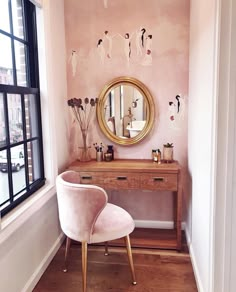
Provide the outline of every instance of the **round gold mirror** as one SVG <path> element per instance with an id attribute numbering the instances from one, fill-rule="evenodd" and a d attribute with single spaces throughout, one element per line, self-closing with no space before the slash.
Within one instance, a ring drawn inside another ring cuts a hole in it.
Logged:
<path id="1" fill-rule="evenodd" d="M 151 94 L 145 85 L 137 79 L 129 77 L 120 77 L 113 80 L 105 86 L 99 96 L 97 108 L 97 116 L 100 128 L 107 138 L 116 143 L 122 145 L 130 145 L 135 144 L 143 140 L 148 133 L 149 133 L 153 126 L 155 114 L 154 107 L 154 102 Z"/>

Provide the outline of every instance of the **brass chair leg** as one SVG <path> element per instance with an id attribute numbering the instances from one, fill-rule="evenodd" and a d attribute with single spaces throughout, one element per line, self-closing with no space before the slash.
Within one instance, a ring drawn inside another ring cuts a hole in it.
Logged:
<path id="1" fill-rule="evenodd" d="M 87 242 L 82 242 L 82 272 L 83 288 L 83 292 L 86 292 L 87 275 Z"/>
<path id="2" fill-rule="evenodd" d="M 132 276 L 133 282 L 132 281 L 133 285 L 136 285 L 137 284 L 136 279 L 134 268 L 133 260 L 132 255 L 130 240 L 129 235 L 128 235 L 124 238 L 125 240 L 126 246 L 128 257 L 129 262 Z"/>
<path id="3" fill-rule="evenodd" d="M 107 256 L 109 255 L 108 248 L 108 242 L 106 240 L 105 245 L 105 251 L 104 255 Z"/>
<path id="4" fill-rule="evenodd" d="M 63 272 L 67 272 L 68 269 L 67 262 L 69 252 L 71 243 L 71 239 L 68 237 L 67 236 L 66 243 L 66 248 L 65 252 L 64 267 Z"/>

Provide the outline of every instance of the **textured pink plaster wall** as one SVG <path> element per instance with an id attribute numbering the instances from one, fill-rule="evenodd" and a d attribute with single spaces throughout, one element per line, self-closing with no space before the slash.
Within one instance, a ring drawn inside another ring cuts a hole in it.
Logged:
<path id="1" fill-rule="evenodd" d="M 115 145 L 115 158 L 151 158 L 151 148 L 161 148 L 164 142 L 174 142 L 174 157 L 185 167 L 187 160 L 187 108 L 188 86 L 188 60 L 189 38 L 189 0 L 150 0 L 146 1 L 140 0 L 88 0 L 84 1 L 72 0 L 65 0 L 65 21 L 66 37 L 68 98 L 78 97 L 97 97 L 105 84 L 115 77 L 122 76 L 132 76 L 146 84 L 152 94 L 155 104 L 156 116 L 153 129 L 149 136 L 137 145 L 127 147 Z M 136 219 L 157 220 L 168 220 L 172 218 L 171 199 L 171 193 L 159 193 L 141 192 L 114 192 L 110 194 L 111 200 L 127 208 Z M 142 49 L 142 56 L 137 55 L 135 40 L 136 32 L 142 27 L 146 29 L 145 37 L 152 34 L 151 55 L 151 65 L 145 61 L 145 49 Z M 79 142 L 79 130 L 71 117 L 71 133 L 70 137 L 71 151 L 71 161 L 77 157 L 77 149 Z M 93 126 L 90 130 L 89 135 L 90 143 L 101 142 L 108 144 L 109 142 L 101 132 L 94 116 Z M 132 34 L 131 45 L 131 56 L 128 63 L 124 49 L 125 40 L 121 37 L 126 33 Z M 169 102 L 174 101 L 177 94 L 181 94 L 181 113 L 176 114 L 176 107 L 170 107 Z M 108 42 L 104 35 L 106 29 L 112 37 L 112 51 L 110 55 Z M 104 51 L 97 47 L 99 38 L 103 40 L 103 47 Z M 170 117 L 174 112 L 175 118 L 173 122 Z M 73 60 L 72 56 L 72 50 L 76 51 Z"/>

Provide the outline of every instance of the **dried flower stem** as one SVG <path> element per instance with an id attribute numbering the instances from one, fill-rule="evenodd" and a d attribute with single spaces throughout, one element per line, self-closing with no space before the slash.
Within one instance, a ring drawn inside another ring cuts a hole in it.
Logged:
<path id="1" fill-rule="evenodd" d="M 81 131 L 83 136 L 83 141 L 85 137 L 86 138 L 87 131 L 89 127 L 95 107 L 97 102 L 97 98 L 90 98 L 92 99 L 86 98 L 83 101 L 81 98 L 77 99 L 78 98 L 74 98 L 69 100 L 68 101 L 68 106 L 71 106 L 72 108 L 73 113 L 80 126 Z M 89 110 L 88 108 L 89 106 Z"/>

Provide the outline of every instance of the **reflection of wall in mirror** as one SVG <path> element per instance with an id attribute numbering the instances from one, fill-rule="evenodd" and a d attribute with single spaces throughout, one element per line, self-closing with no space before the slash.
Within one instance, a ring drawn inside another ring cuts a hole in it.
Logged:
<path id="1" fill-rule="evenodd" d="M 133 87 L 129 85 L 125 85 L 124 87 L 123 85 L 123 99 L 124 99 L 123 103 L 123 107 L 124 115 L 123 114 L 122 118 L 129 113 L 129 109 L 132 105 L 133 99 Z"/>
<path id="2" fill-rule="evenodd" d="M 112 89 L 112 92 L 111 90 L 107 96 L 106 102 L 104 108 L 105 119 L 107 120 L 111 117 L 114 116 L 115 107 L 114 104 L 114 92 Z"/>
<path id="3" fill-rule="evenodd" d="M 144 98 L 140 91 L 135 88 L 136 87 L 130 86 L 126 86 L 125 89 L 125 103 L 124 101 L 125 109 L 125 114 L 123 118 L 123 136 L 128 137 L 130 137 L 130 133 L 128 129 L 126 128 L 130 125 L 132 128 L 132 121 L 142 121 L 146 120 L 146 114 Z M 135 100 L 135 102 L 136 102 L 134 107 L 132 106 Z M 131 117 L 127 117 L 127 114 L 131 115 L 129 116 Z M 131 112 L 128 111 L 131 110 Z"/>
<path id="4" fill-rule="evenodd" d="M 108 128 L 115 134 L 120 137 L 130 138 L 130 134 L 128 130 L 127 131 L 127 126 L 131 124 L 132 126 L 132 121 L 146 121 L 146 105 L 145 100 L 142 94 L 138 89 L 131 85 L 124 84 L 112 88 L 107 95 L 104 109 L 105 113 L 105 119 L 107 123 Z M 132 107 L 134 101 L 136 101 L 135 107 Z M 111 117 L 113 122 L 111 124 Z"/>
<path id="5" fill-rule="evenodd" d="M 116 135 L 121 136 L 122 134 L 122 126 L 120 122 L 120 118 L 121 100 L 120 96 L 121 96 L 120 86 L 117 86 L 114 90 L 114 108 L 115 106 L 114 114 L 116 126 Z"/>
<path id="6" fill-rule="evenodd" d="M 122 126 L 120 123 L 120 91 L 119 87 L 117 87 L 113 89 L 107 94 L 106 101 L 104 110 L 105 112 L 105 118 L 108 127 L 114 134 L 119 136 L 122 135 Z"/>
<path id="7" fill-rule="evenodd" d="M 113 116 L 109 118 L 108 119 L 107 123 L 108 127 L 115 136 L 116 134 L 116 128 L 115 117 Z"/>
<path id="8" fill-rule="evenodd" d="M 133 108 L 132 106 L 132 110 L 133 118 L 135 120 L 141 121 L 146 119 L 144 109 L 143 103 L 144 105 L 144 100 L 142 95 L 138 90 L 134 89 L 133 94 L 133 101 L 136 100 L 137 100 L 137 106 Z"/>

